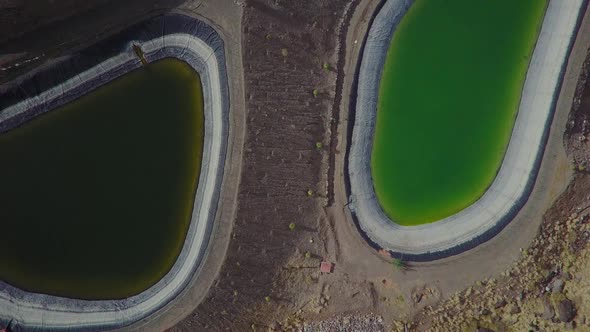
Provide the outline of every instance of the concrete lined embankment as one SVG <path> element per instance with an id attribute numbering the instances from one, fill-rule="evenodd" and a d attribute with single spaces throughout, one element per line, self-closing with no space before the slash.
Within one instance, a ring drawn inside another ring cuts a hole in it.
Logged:
<path id="1" fill-rule="evenodd" d="M 355 120 L 348 163 L 351 194 L 351 210 L 361 229 L 375 245 L 388 250 L 395 256 L 417 261 L 428 261 L 460 253 L 492 238 L 512 220 L 526 202 L 534 184 L 543 154 L 548 132 L 552 122 L 555 105 L 569 54 L 586 2 L 582 0 L 568 1 L 550 0 L 524 84 L 518 113 L 511 137 L 500 171 L 491 186 L 477 202 L 456 214 L 431 224 L 407 227 L 398 225 L 387 217 L 380 206 L 373 187 L 370 164 L 380 81 L 386 56 L 395 28 L 411 5 L 413 0 L 388 0 L 376 16 L 367 38 L 359 73 Z"/>
<path id="2" fill-rule="evenodd" d="M 0 132 L 9 130 L 43 113 L 65 104 L 114 79 L 140 66 L 141 62 L 134 53 L 133 45 L 139 45 L 150 62 L 169 57 L 177 58 L 189 64 L 200 75 L 203 86 L 205 123 L 204 148 L 201 172 L 194 202 L 191 223 L 179 257 L 170 271 L 157 283 L 144 292 L 123 300 L 101 301 L 87 301 L 30 293 L 0 282 L 0 320 L 5 324 L 11 323 L 15 329 L 38 330 L 58 329 L 63 330 L 102 330 L 126 326 L 145 317 L 159 309 L 175 298 L 199 269 L 204 259 L 216 213 L 225 160 L 228 131 L 229 95 L 223 42 L 215 30 L 201 21 L 181 15 L 169 15 L 156 18 L 132 28 L 127 32 L 119 35 L 109 44 L 118 48 L 118 52 L 44 92 L 19 101 L 0 111 Z M 75 58 L 55 66 L 67 67 L 76 62 Z"/>

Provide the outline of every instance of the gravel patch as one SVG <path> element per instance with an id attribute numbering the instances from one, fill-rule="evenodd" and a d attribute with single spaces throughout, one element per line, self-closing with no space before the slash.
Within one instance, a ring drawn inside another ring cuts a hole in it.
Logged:
<path id="1" fill-rule="evenodd" d="M 373 314 L 367 314 L 365 315 L 338 316 L 328 320 L 312 322 L 307 322 L 303 324 L 302 332 L 350 332 L 365 331 L 380 332 L 385 331 L 382 318 Z"/>

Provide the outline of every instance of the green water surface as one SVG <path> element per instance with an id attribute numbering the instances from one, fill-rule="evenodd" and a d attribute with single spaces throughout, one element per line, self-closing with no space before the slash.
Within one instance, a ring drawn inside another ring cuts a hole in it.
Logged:
<path id="1" fill-rule="evenodd" d="M 0 242 L 0 279 L 12 285 L 28 291 L 82 299 L 121 299 L 138 293 L 150 287 L 167 273 L 180 253 L 190 222 L 194 197 L 200 171 L 203 143 L 203 105 L 201 84 L 198 76 L 186 63 L 171 59 L 165 59 L 135 70 L 69 104 L 40 116 L 20 127 L 0 135 L 0 227 L 2 235 Z"/>
<path id="2" fill-rule="evenodd" d="M 393 37 L 387 57 L 380 87 L 377 118 L 372 155 L 372 174 L 377 197 L 386 214 L 396 222 L 403 225 L 415 225 L 433 222 L 458 212 L 476 201 L 491 184 L 501 164 L 518 109 L 521 92 L 529 63 L 547 4 L 547 0 L 416 0 L 402 20 Z"/>

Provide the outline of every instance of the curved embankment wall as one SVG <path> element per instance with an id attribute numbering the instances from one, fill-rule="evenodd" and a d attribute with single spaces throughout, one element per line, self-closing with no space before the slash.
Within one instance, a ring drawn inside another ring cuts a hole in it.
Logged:
<path id="1" fill-rule="evenodd" d="M 175 298 L 184 288 L 193 275 L 198 272 L 205 255 L 212 227 L 214 222 L 225 160 L 228 129 L 229 95 L 223 41 L 213 28 L 196 19 L 177 14 L 160 16 L 142 23 L 127 30 L 29 78 L 23 78 L 10 85 L 20 87 L 4 93 L 1 99 L 0 132 L 9 130 L 41 114 L 64 104 L 140 66 L 141 62 L 134 52 L 133 45 L 140 45 L 148 62 L 171 57 L 187 62 L 200 75 L 203 86 L 205 127 L 203 160 L 193 210 L 191 222 L 181 253 L 170 271 L 157 283 L 142 293 L 123 300 L 91 301 L 71 299 L 25 292 L 0 281 L 0 321 L 6 325 L 10 324 L 13 330 L 44 330 L 53 329 L 83 331 L 88 330 L 96 331 L 126 326 L 156 311 Z"/>
<path id="2" fill-rule="evenodd" d="M 414 0 L 387 0 L 374 19 L 366 40 L 359 72 L 354 124 L 348 160 L 351 212 L 360 229 L 372 245 L 389 251 L 395 257 L 413 261 L 428 261 L 455 255 L 472 248 L 492 238 L 512 220 L 526 202 L 534 184 L 542 158 L 567 62 L 584 11 L 587 5 L 587 0 L 550 0 L 528 70 L 514 127 L 501 168 L 492 184 L 483 196 L 472 205 L 454 215 L 433 223 L 419 226 L 401 226 L 390 219 L 383 211 L 376 197 L 371 176 L 371 155 L 377 109 L 377 102 L 382 71 L 394 31 Z"/>

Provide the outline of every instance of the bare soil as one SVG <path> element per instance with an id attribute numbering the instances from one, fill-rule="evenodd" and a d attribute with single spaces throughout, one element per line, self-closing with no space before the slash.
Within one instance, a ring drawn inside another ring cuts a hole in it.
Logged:
<path id="1" fill-rule="evenodd" d="M 186 319 L 170 331 L 217 330 L 243 331 L 258 327 L 277 326 L 290 314 L 300 309 L 301 290 L 317 284 L 319 262 L 324 255 L 322 206 L 327 203 L 326 166 L 329 157 L 331 112 L 335 97 L 335 67 L 338 61 L 338 33 L 348 0 L 303 2 L 295 1 L 246 1 L 243 13 L 243 57 L 247 131 L 244 147 L 241 180 L 238 190 L 238 210 L 226 259 L 219 278 L 211 290 L 208 298 Z"/>

